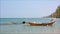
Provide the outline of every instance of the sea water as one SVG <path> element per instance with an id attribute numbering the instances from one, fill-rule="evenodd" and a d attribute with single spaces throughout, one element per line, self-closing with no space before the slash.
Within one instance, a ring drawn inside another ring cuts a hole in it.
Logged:
<path id="1" fill-rule="evenodd" d="M 33 34 L 33 33 L 37 34 L 37 33 L 56 33 L 57 34 L 57 33 L 60 33 L 60 18 L 57 18 L 55 22 L 52 26 L 30 26 L 30 25 L 25 25 L 25 24 L 22 24 L 23 21 L 41 22 L 41 23 L 48 23 L 52 18 L 0 18 L 0 34 L 27 34 L 30 33 Z M 13 25 L 3 25 L 3 24 L 6 24 L 10 22 L 15 22 L 19 24 L 13 24 Z M 1 25 L 2 24 L 2 25 Z"/>

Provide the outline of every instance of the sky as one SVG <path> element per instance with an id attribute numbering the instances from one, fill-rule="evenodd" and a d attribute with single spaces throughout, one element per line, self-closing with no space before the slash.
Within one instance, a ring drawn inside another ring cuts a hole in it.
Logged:
<path id="1" fill-rule="evenodd" d="M 50 15 L 51 14 L 56 11 L 57 8 L 60 3 L 59 0 L 0 0 L 0 7 L 1 5 L 0 12 L 0 18 L 38 18 Z"/>

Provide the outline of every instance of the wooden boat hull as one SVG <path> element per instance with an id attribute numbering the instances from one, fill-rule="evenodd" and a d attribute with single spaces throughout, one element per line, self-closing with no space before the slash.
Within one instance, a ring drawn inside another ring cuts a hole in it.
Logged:
<path id="1" fill-rule="evenodd" d="M 44 23 L 40 24 L 32 23 L 28 23 L 32 26 L 49 26 L 53 24 L 54 23 Z"/>

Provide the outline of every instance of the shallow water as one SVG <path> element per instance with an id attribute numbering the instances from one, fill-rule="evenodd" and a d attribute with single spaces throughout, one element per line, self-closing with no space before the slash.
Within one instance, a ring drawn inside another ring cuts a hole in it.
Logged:
<path id="1" fill-rule="evenodd" d="M 30 34 L 37 33 L 60 33 L 60 18 L 57 18 L 55 23 L 51 26 L 32 26 L 24 24 L 19 24 L 9 25 L 0 25 L 0 32 L 0 34 L 23 34 L 27 33 L 25 34 L 32 33 Z M 26 18 L 28 19 L 23 18 L 19 19 L 21 18 L 17 19 L 14 19 L 10 18 L 12 19 L 8 18 L 10 19 L 5 18 L 4 20 L 4 18 L 2 19 L 1 17 L 0 22 L 0 24 L 2 23 L 3 24 L 4 24 L 11 21 L 15 22 L 20 23 L 25 20 L 26 21 L 34 21 L 41 22 L 39 21 L 43 22 L 47 22 L 52 18 L 33 18 L 35 19 L 29 18 L 30 19 Z"/>

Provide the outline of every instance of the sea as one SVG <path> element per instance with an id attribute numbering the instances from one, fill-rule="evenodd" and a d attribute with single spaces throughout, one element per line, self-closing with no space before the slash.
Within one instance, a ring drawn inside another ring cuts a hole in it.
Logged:
<path id="1" fill-rule="evenodd" d="M 44 34 L 60 34 L 60 18 L 56 18 L 56 19 L 55 23 L 51 26 L 31 26 L 26 24 L 22 24 L 23 21 L 29 21 L 41 23 L 47 23 L 53 18 L 0 18 L 0 34 L 39 34 L 37 33 L 41 34 L 39 33 Z M 11 22 L 14 22 L 18 24 L 6 25 Z"/>

